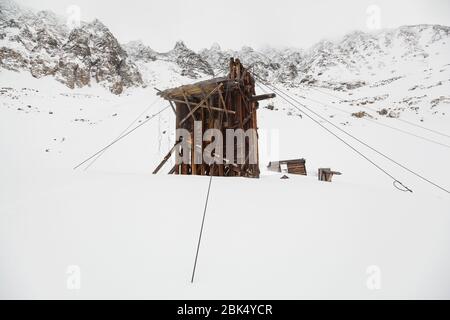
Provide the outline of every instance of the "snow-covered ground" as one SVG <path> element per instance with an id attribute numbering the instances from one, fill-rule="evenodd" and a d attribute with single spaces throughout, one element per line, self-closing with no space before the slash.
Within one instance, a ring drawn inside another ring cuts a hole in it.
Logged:
<path id="1" fill-rule="evenodd" d="M 279 98 L 271 100 L 277 110 L 270 110 L 261 105 L 258 116 L 259 131 L 279 138 L 278 148 L 270 154 L 265 143 L 260 141 L 262 179 L 213 178 L 205 225 L 194 284 L 190 283 L 209 177 L 168 176 L 169 164 L 157 175 L 150 174 L 173 143 L 174 118 L 169 108 L 106 151 L 88 170 L 72 170 L 74 166 L 112 141 L 133 122 L 135 126 L 165 107 L 165 102 L 157 99 L 153 87 L 128 90 L 119 97 L 98 86 L 72 90 L 49 78 L 33 79 L 29 74 L 0 70 L 0 298 L 247 298 L 251 299 L 308 298 L 450 298 L 450 197 L 364 148 L 358 148 L 412 189 L 415 193 L 401 192 L 393 187 L 392 181 L 339 141 Z M 374 112 L 388 106 L 392 107 L 417 80 L 409 76 L 381 87 L 364 87 L 348 93 L 302 87 L 288 91 L 347 131 L 439 184 L 449 188 L 450 138 Z M 401 119 L 448 134 L 449 115 L 445 101 L 430 109 L 431 100 L 420 101 L 419 110 L 401 110 Z M 308 176 L 292 176 L 287 180 L 264 171 L 269 160 L 292 158 L 306 158 Z M 448 94 L 449 82 L 439 86 L 409 91 L 410 96 L 421 96 L 423 90 L 431 97 Z M 318 167 L 330 167 L 343 173 L 330 183 L 316 181 Z M 81 287 L 76 291 L 67 286 L 70 266 L 79 266 Z M 161 89 L 192 80 L 169 77 L 158 79 L 157 87 Z M 343 101 L 377 97 L 389 92 L 389 97 L 365 106 Z M 356 118 L 349 114 L 363 110 L 375 118 Z M 375 275 L 381 281 L 378 290 L 367 284 Z M 440 73 L 445 79 L 449 70 Z M 419 84 L 428 86 L 421 78 Z"/>

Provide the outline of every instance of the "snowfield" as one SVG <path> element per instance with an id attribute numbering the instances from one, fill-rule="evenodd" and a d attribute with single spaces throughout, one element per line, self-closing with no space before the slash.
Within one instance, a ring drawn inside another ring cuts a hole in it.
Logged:
<path id="1" fill-rule="evenodd" d="M 26 73 L 0 70 L 0 83 L 0 287 L 0 298 L 65 299 L 97 298 L 196 299 L 249 299 L 350 298 L 364 299 L 399 298 L 450 298 L 450 198 L 448 194 L 427 184 L 363 147 L 357 147 L 415 192 L 401 192 L 393 187 L 392 181 L 347 147 L 278 97 L 271 101 L 277 110 L 269 110 L 262 103 L 258 115 L 259 131 L 279 138 L 278 148 L 270 151 L 264 141 L 260 141 L 262 178 L 213 178 L 195 279 L 190 283 L 209 177 L 168 176 L 169 164 L 157 175 L 150 174 L 173 144 L 174 118 L 170 108 L 110 148 L 87 170 L 73 167 L 112 141 L 132 123 L 137 124 L 160 111 L 167 104 L 157 99 L 153 87 L 130 89 L 118 97 L 98 85 L 72 90 L 48 77 L 36 79 Z M 444 187 L 449 187 L 450 138 L 400 121 L 405 120 L 450 135 L 448 105 L 443 101 L 430 109 L 431 100 L 420 101 L 418 110 L 404 109 L 399 119 L 382 116 L 375 112 L 408 96 L 403 93 L 417 82 L 410 76 L 379 87 L 365 87 L 346 92 L 302 87 L 285 89 L 349 132 Z M 290 179 L 281 181 L 280 175 L 263 171 L 269 160 L 292 158 L 306 158 L 308 177 L 289 175 Z M 409 92 L 409 96 L 421 96 L 425 92 L 431 97 L 448 94 L 449 82 L 430 88 L 421 80 L 422 88 Z M 330 167 L 343 173 L 330 183 L 317 181 L 318 167 Z M 182 77 L 167 77 L 159 81 L 159 89 L 193 81 Z M 80 289 L 68 286 L 73 265 L 80 271 Z M 346 101 L 378 97 L 387 93 L 392 94 L 367 106 Z M 378 288 L 372 288 L 373 270 L 377 270 Z M 350 116 L 362 110 L 374 118 Z M 438 76 L 449 79 L 449 66 Z"/>

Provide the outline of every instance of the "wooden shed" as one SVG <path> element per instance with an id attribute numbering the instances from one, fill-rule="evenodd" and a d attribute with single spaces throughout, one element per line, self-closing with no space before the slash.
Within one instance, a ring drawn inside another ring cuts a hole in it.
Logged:
<path id="1" fill-rule="evenodd" d="M 302 158 L 302 159 L 283 160 L 277 161 L 270 161 L 267 167 L 269 171 L 279 172 L 283 172 L 284 171 L 288 173 L 303 175 L 307 175 L 306 168 L 306 160 Z"/>
<path id="2" fill-rule="evenodd" d="M 175 165 L 168 173 L 191 175 L 233 176 L 260 177 L 259 161 L 250 164 L 249 157 L 249 141 L 245 140 L 245 163 L 238 164 L 232 159 L 223 158 L 223 164 L 207 163 L 203 160 L 199 163 L 194 161 L 195 151 L 200 149 L 202 154 L 208 143 L 203 141 L 198 144 L 194 138 L 194 121 L 201 121 L 201 136 L 208 129 L 219 129 L 225 138 L 227 129 L 241 129 L 245 131 L 249 129 L 257 130 L 257 117 L 258 101 L 274 97 L 274 94 L 255 95 L 255 79 L 241 63 L 238 59 L 231 58 L 229 64 L 229 74 L 225 76 L 165 90 L 157 94 L 169 101 L 176 116 L 176 129 L 184 128 L 191 133 L 190 146 L 191 161 L 188 163 L 176 161 Z M 157 173 L 174 152 L 177 159 L 183 156 L 178 143 L 169 152 L 153 173 Z M 258 151 L 258 143 L 257 138 L 251 147 Z M 227 154 L 225 139 L 223 145 L 223 155 Z M 234 145 L 234 151 L 236 155 L 238 146 L 235 140 Z"/>

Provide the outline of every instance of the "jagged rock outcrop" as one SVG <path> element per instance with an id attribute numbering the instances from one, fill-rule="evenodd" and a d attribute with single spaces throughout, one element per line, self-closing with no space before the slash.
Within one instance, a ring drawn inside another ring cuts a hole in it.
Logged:
<path id="1" fill-rule="evenodd" d="M 127 54 L 107 27 L 98 20 L 88 23 L 84 23 L 78 28 L 69 30 L 61 19 L 50 11 L 41 11 L 36 13 L 21 8 L 11 0 L 3 0 L 0 4 L 0 26 L 2 31 L 0 37 L 3 41 L 0 46 L 0 67 L 14 71 L 27 70 L 35 77 L 53 76 L 59 81 L 71 88 L 88 86 L 94 81 L 109 89 L 114 93 L 121 94 L 125 88 L 143 85 L 141 74 L 135 64 L 128 58 Z"/>
<path id="2" fill-rule="evenodd" d="M 128 43 L 123 46 L 130 58 L 134 61 L 141 61 L 146 63 L 156 61 L 157 59 L 158 53 L 152 49 L 148 46 L 144 45 L 145 44 L 141 41 L 133 41 Z"/>
<path id="3" fill-rule="evenodd" d="M 183 41 L 178 41 L 173 49 L 164 55 L 166 56 L 177 64 L 181 69 L 181 75 L 189 77 L 194 79 L 199 78 L 201 73 L 212 76 L 214 75 L 214 71 L 207 61 L 204 60 L 200 55 L 196 53 L 192 50 L 186 47 Z"/>
<path id="4" fill-rule="evenodd" d="M 215 70 L 220 70 L 227 66 L 229 62 L 230 57 L 232 56 L 232 52 L 222 50 L 219 44 L 215 43 L 208 49 L 204 49 L 199 52 L 199 53 L 203 60 L 207 61 L 211 67 Z"/>
<path id="5" fill-rule="evenodd" d="M 152 62 L 159 61 L 165 62 L 172 65 L 167 65 L 168 72 L 174 71 L 180 75 L 188 78 L 195 79 L 214 76 L 214 70 L 208 62 L 203 59 L 201 55 L 188 48 L 182 41 L 178 41 L 173 49 L 167 52 L 161 53 L 155 51 L 148 46 L 144 45 L 141 41 L 135 41 L 125 44 L 124 47 L 130 57 L 143 69 L 149 66 L 151 67 Z"/>
<path id="6" fill-rule="evenodd" d="M 60 57 L 56 74 L 59 80 L 72 88 L 76 86 L 81 87 L 89 84 L 92 79 L 101 84 L 110 88 L 112 92 L 117 94 L 122 93 L 125 87 L 132 87 L 143 83 L 140 73 L 134 63 L 129 60 L 127 54 L 107 27 L 102 24 L 98 19 L 92 22 L 84 25 L 71 31 L 67 41 L 62 47 L 62 56 Z"/>

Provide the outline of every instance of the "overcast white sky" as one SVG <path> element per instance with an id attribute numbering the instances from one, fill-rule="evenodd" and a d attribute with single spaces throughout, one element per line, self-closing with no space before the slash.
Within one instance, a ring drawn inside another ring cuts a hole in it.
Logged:
<path id="1" fill-rule="evenodd" d="M 171 49 L 177 40 L 183 40 L 189 47 L 197 50 L 209 46 L 215 42 L 228 49 L 238 49 L 247 44 L 257 48 L 267 45 L 307 48 L 325 37 L 332 39 L 354 30 L 369 31 L 367 21 L 379 21 L 382 28 L 395 27 L 406 24 L 417 24 L 424 23 L 450 25 L 450 0 L 340 0 L 224 0 L 220 1 L 206 0 L 61 0 L 15 0 L 20 4 L 40 10 L 51 10 L 64 16 L 69 5 L 77 5 L 81 10 L 81 19 L 87 22 L 97 17 L 108 26 L 121 42 L 140 39 L 157 51 L 166 51 Z M 368 14 L 367 10 L 370 5 L 377 5 L 380 9 L 379 20 L 373 20 L 377 15 L 376 10 Z"/>

